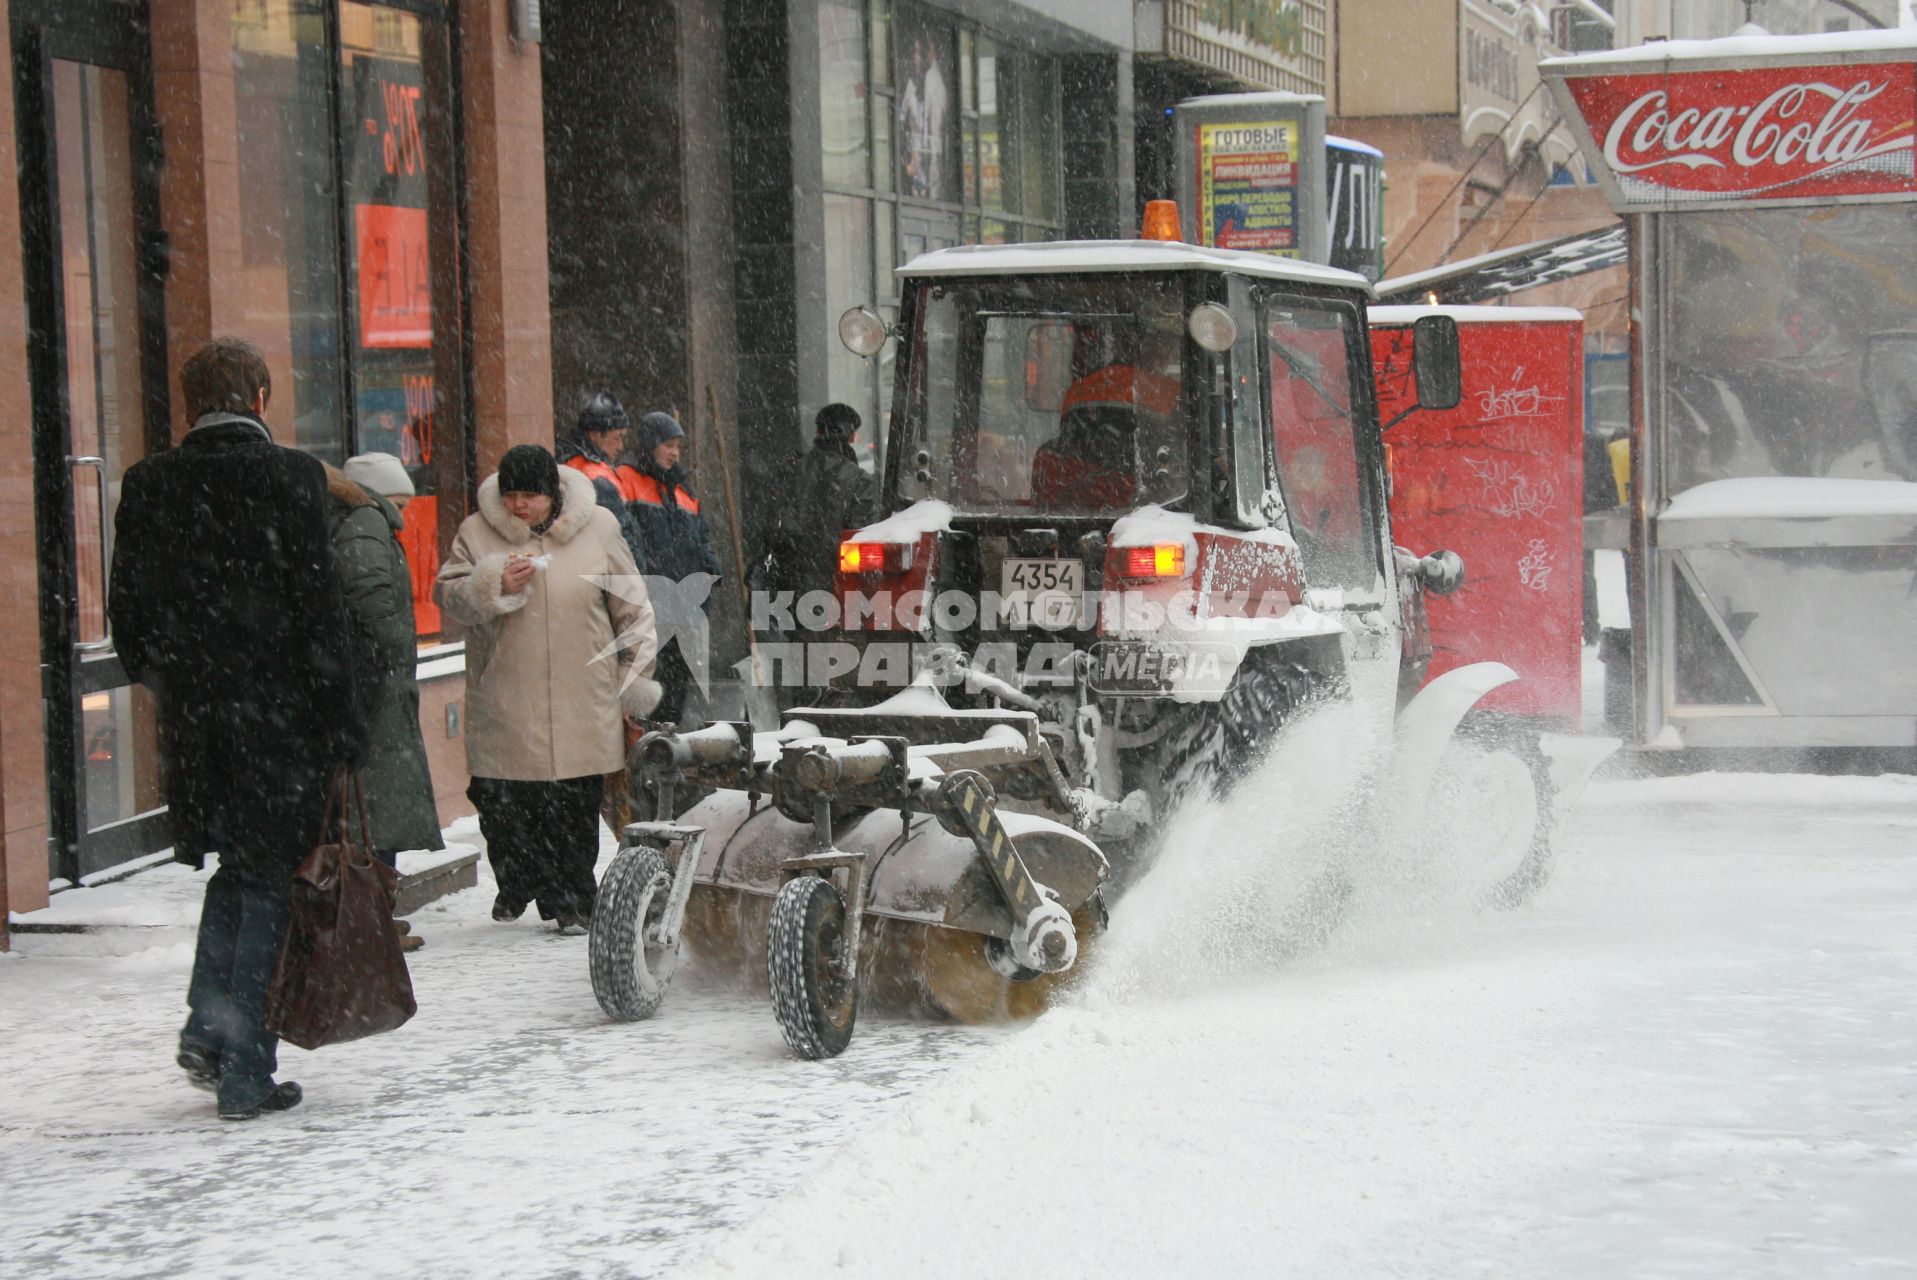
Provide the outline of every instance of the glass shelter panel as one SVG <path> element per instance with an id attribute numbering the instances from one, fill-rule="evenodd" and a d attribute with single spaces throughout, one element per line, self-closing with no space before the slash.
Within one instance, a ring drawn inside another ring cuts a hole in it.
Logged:
<path id="1" fill-rule="evenodd" d="M 1807 216 L 1800 208 L 1692 213 L 1658 220 L 1668 272 L 1662 339 L 1663 497 L 1669 497 L 1710 481 L 1752 477 L 1917 479 L 1917 339 L 1910 318 L 1917 295 L 1917 205 L 1834 206 Z"/>

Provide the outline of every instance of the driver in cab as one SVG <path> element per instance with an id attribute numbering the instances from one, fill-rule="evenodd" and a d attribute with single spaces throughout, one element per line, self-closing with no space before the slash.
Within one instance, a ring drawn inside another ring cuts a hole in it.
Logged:
<path id="1" fill-rule="evenodd" d="M 1138 370 L 1130 364 L 1111 364 L 1084 375 L 1070 386 L 1061 402 L 1059 434 L 1035 451 L 1032 466 L 1032 492 L 1035 505 L 1107 509 L 1131 507 L 1138 500 L 1139 422 L 1141 411 L 1165 420 L 1176 413 L 1180 385 L 1174 379 Z"/>

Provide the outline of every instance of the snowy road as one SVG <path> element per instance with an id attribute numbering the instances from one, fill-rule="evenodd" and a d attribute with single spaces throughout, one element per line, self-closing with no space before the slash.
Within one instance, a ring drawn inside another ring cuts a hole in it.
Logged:
<path id="1" fill-rule="evenodd" d="M 87 1276 L 356 1272 L 360 1275 L 972 1275 L 1035 1267 L 1051 1275 L 1909 1276 L 1917 1264 L 1917 780 L 1707 776 L 1596 784 L 1564 836 L 1560 872 L 1534 904 L 1514 913 L 1478 911 L 1444 861 L 1421 869 L 1386 859 L 1357 889 L 1331 946 L 1292 956 L 1269 936 L 1269 914 L 1239 909 L 1258 845 L 1304 797 L 1272 779 L 1262 802 L 1202 817 L 1184 861 L 1162 867 L 1155 895 L 1127 900 L 1079 1001 L 1015 1032 L 866 1023 L 845 1058 L 805 1065 L 787 1057 L 763 1003 L 731 994 L 677 989 L 653 1024 L 606 1026 L 585 982 L 582 942 L 487 920 L 485 888 L 421 919 L 430 946 L 415 957 L 422 1013 L 403 1033 L 314 1055 L 284 1053 L 311 1100 L 289 1116 L 222 1127 L 165 1062 L 188 957 L 182 947 L 123 958 L 0 958 L 0 1037 L 17 1090 L 0 1099 L 0 1193 L 12 1274 Z"/>

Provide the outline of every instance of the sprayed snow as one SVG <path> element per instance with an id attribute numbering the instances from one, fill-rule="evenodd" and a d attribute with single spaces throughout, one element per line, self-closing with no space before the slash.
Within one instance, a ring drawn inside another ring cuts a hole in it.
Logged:
<path id="1" fill-rule="evenodd" d="M 1399 846 L 1378 842 L 1371 784 L 1389 744 L 1358 708 L 1332 704 L 1305 716 L 1231 803 L 1198 800 L 1177 817 L 1172 847 L 1116 910 L 1068 1004 L 1020 1031 L 861 1019 L 851 1050 L 825 1063 L 792 1059 L 764 1002 L 685 969 L 653 1021 L 609 1025 L 589 993 L 583 940 L 489 919 L 492 879 L 412 917 L 428 946 L 410 958 L 421 1014 L 401 1032 L 282 1061 L 308 1101 L 290 1114 L 223 1126 L 169 1063 L 191 949 L 173 944 L 122 957 L 100 952 L 57 958 L 26 934 L 0 963 L 0 1037 L 9 1052 L 0 1115 L 0 1177 L 13 1273 L 89 1277 L 351 1273 L 362 1280 L 453 1275 L 980 1276 L 1060 1257 L 1069 1275 L 1544 1276 L 1905 1276 L 1917 1254 L 1913 978 L 1917 973 L 1917 779 L 1724 774 L 1596 782 L 1561 833 L 1557 875 L 1531 907 L 1486 912 L 1479 896 L 1512 810 L 1508 777 L 1468 751 L 1440 768 L 1434 815 Z M 1015 835 L 1041 819 L 1002 813 Z M 447 839 L 478 842 L 468 818 Z"/>
<path id="2" fill-rule="evenodd" d="M 1547 323 L 1582 322 L 1582 314 L 1574 308 L 1545 306 L 1440 305 L 1392 305 L 1370 307 L 1367 312 L 1368 321 L 1375 326 L 1395 325 L 1409 326 L 1421 318 L 1434 315 L 1448 316 L 1460 323 Z"/>
<path id="3" fill-rule="evenodd" d="M 886 543 L 916 543 L 924 534 L 948 532 L 955 513 L 950 504 L 936 499 L 925 499 L 855 533 L 850 541 Z"/>
<path id="4" fill-rule="evenodd" d="M 1822 518 L 1917 515 L 1917 483 L 1902 481 L 1787 477 L 1758 477 L 1712 481 L 1677 494 L 1658 518 L 1659 522 L 1747 517 Z"/>
<path id="5" fill-rule="evenodd" d="M 1362 776 L 1384 747 L 1336 707 L 1304 720 L 1238 803 L 1188 809 L 1177 845 L 1117 909 L 1068 1005 L 889 1109 L 796 1190 L 717 1243 L 689 1276 L 999 1275 L 1030 1260 L 1029 1237 L 950 1224 L 1027 1221 L 1083 1275 L 1546 1275 L 1594 1280 L 1620 1275 L 1904 1275 L 1917 1251 L 1910 1060 L 1917 1041 L 1907 999 L 1917 951 L 1908 927 L 1917 899 L 1917 780 L 1720 775 L 1597 784 L 1564 833 L 1559 874 L 1535 906 L 1488 913 L 1474 896 L 1497 807 L 1466 766 L 1418 843 L 1375 848 Z"/>
<path id="6" fill-rule="evenodd" d="M 1540 59 L 1539 69 L 1561 70 L 1564 74 L 1578 76 L 1599 73 L 1613 64 L 1715 60 L 1783 61 L 1828 54 L 1917 53 L 1917 30 L 1885 29 L 1796 35 L 1744 34 L 1714 39 L 1672 40 L 1586 54 Z"/>

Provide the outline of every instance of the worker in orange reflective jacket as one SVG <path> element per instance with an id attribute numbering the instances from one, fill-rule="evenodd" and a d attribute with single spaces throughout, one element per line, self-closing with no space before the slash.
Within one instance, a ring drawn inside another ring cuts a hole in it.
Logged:
<path id="1" fill-rule="evenodd" d="M 620 479 L 634 495 L 627 505 L 638 533 L 639 550 L 635 557 L 642 574 L 683 582 L 697 574 L 710 574 L 712 589 L 722 577 L 709 526 L 695 497 L 686 487 L 680 460 L 686 431 L 672 415 L 656 411 L 645 414 L 629 433 L 628 452 L 620 458 Z M 661 646 L 656 676 L 665 691 L 652 719 L 678 724 L 682 717 L 692 676 L 677 637 Z M 712 594 L 704 596 L 704 607 L 709 613 Z"/>

